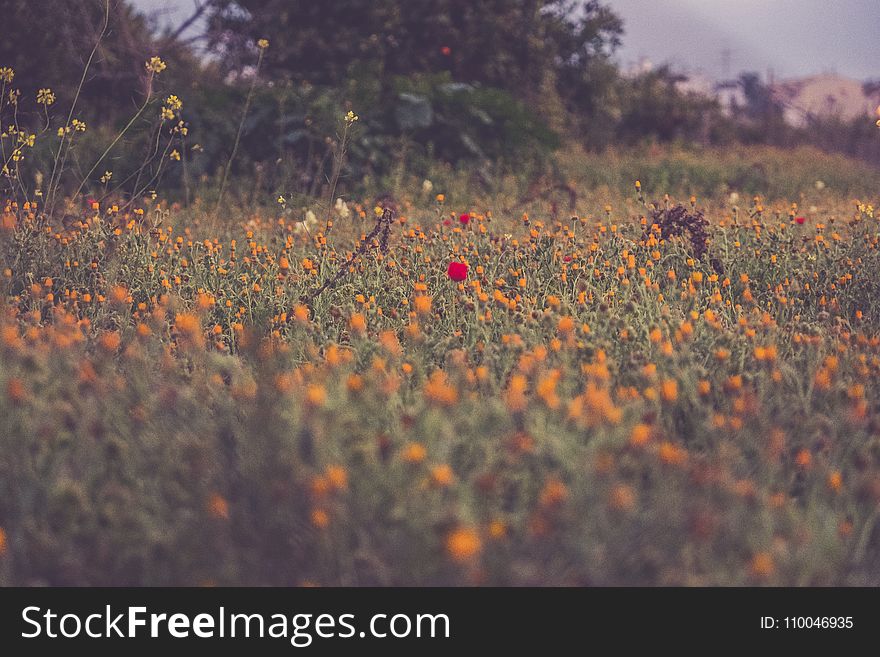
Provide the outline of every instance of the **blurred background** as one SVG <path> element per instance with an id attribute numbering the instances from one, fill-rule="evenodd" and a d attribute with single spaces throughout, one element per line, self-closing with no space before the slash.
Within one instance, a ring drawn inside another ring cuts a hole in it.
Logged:
<path id="1" fill-rule="evenodd" d="M 558 170 L 560 153 L 674 146 L 683 150 L 756 143 L 785 148 L 807 145 L 877 165 L 880 160 L 880 135 L 871 116 L 880 102 L 879 4 L 870 0 L 819 1 L 700 0 L 488 0 L 332 0 L 111 0 L 110 23 L 83 86 L 77 111 L 91 128 L 80 149 L 83 162 L 92 159 L 130 118 L 146 93 L 145 59 L 159 54 L 169 65 L 158 81 L 158 93 L 179 95 L 190 136 L 183 146 L 186 166 L 168 173 L 162 188 L 182 197 L 192 185 L 214 181 L 230 157 L 248 90 L 254 88 L 233 170 L 253 197 L 280 192 L 313 197 L 326 182 L 343 114 L 352 108 L 361 118 L 350 144 L 343 183 L 350 192 L 389 186 L 402 173 L 426 177 L 439 165 L 471 166 L 485 185 L 510 170 L 529 178 Z M 27 98 L 48 87 L 55 92 L 64 113 L 75 95 L 86 59 L 101 33 L 104 0 L 1 0 L 5 25 L 0 64 L 16 69 L 15 84 Z M 151 135 L 146 117 L 142 131 L 135 126 L 106 161 L 119 180 L 135 162 L 123 155 Z M 42 122 L 41 110 L 21 107 L 20 121 Z M 258 68 L 258 38 L 271 42 Z M 50 6 L 53 20 L 43 20 Z"/>

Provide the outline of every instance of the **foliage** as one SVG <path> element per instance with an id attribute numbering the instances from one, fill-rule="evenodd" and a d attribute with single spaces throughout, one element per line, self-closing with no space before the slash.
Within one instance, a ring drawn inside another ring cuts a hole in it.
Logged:
<path id="1" fill-rule="evenodd" d="M 621 31 L 620 20 L 596 1 L 546 0 L 524 0 L 473 3 L 460 0 L 418 0 L 403 3 L 390 0 L 348 0 L 319 4 L 302 0 L 212 0 L 208 31 L 212 46 L 223 55 L 233 72 L 254 60 L 256 39 L 267 37 L 274 46 L 265 59 L 270 76 L 308 82 L 316 85 L 341 86 L 351 79 L 356 66 L 370 68 L 386 86 L 394 77 L 448 71 L 454 80 L 502 88 L 529 98 L 549 70 L 581 68 L 613 47 Z"/>
<path id="2" fill-rule="evenodd" d="M 620 82 L 620 97 L 621 115 L 614 132 L 615 144 L 632 144 L 650 138 L 668 143 L 672 141 L 685 142 L 717 143 L 733 141 L 733 126 L 722 114 L 716 100 L 696 93 L 686 93 L 679 91 L 676 85 L 683 78 L 672 73 L 668 67 L 660 68 Z"/>

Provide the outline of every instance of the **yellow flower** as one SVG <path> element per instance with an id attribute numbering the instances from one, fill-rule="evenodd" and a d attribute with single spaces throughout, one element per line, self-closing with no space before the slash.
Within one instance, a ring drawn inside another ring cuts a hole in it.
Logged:
<path id="1" fill-rule="evenodd" d="M 174 118 L 174 114 L 172 110 L 166 107 L 162 107 L 161 112 L 161 118 L 164 120 L 170 120 Z"/>
<path id="2" fill-rule="evenodd" d="M 179 152 L 175 149 L 168 155 L 170 159 L 175 161 L 179 161 L 181 160 L 181 156 Z"/>
<path id="3" fill-rule="evenodd" d="M 347 125 L 351 125 L 355 122 L 359 120 L 359 118 L 353 111 L 349 110 L 345 116 L 344 119 Z"/>
<path id="4" fill-rule="evenodd" d="M 178 111 L 182 109 L 182 101 L 175 95 L 171 95 L 166 99 L 165 103 L 170 109 Z"/>
<path id="5" fill-rule="evenodd" d="M 264 50 L 269 47 L 269 40 L 265 38 L 262 38 L 257 41 L 257 47 L 262 50 Z"/>
<path id="6" fill-rule="evenodd" d="M 0 70 L 0 82 L 7 83 L 11 83 L 13 80 L 15 74 L 13 69 L 9 67 L 2 67 Z"/>
<path id="7" fill-rule="evenodd" d="M 157 56 L 153 56 L 145 63 L 145 67 L 147 71 L 157 75 L 167 68 L 167 65 L 163 62 L 161 58 Z"/>
<path id="8" fill-rule="evenodd" d="M 56 98 L 54 94 L 49 88 L 38 89 L 37 98 L 37 103 L 47 106 L 51 105 L 55 102 Z"/>

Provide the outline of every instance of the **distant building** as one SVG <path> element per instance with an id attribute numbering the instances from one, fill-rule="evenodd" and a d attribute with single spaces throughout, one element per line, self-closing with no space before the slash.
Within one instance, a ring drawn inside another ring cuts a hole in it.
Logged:
<path id="1" fill-rule="evenodd" d="M 691 73 L 683 76 L 682 80 L 676 84 L 676 88 L 682 93 L 694 93 L 716 99 L 723 113 L 729 116 L 735 114 L 739 108 L 745 107 L 747 101 L 741 83 L 737 80 L 732 80 L 717 82 L 702 73 Z"/>
<path id="2" fill-rule="evenodd" d="M 859 81 L 833 74 L 823 74 L 805 78 L 781 81 L 770 87 L 774 100 L 782 106 L 784 119 L 789 124 L 800 127 L 806 125 L 810 117 L 836 117 L 846 121 L 873 113 L 880 101 L 880 92 L 875 85 L 865 84 Z"/>
<path id="3" fill-rule="evenodd" d="M 718 101 L 722 111 L 725 115 L 730 116 L 736 114 L 738 110 L 745 108 L 748 102 L 741 83 L 739 80 L 729 80 L 716 83 L 714 86 L 714 96 Z"/>
<path id="4" fill-rule="evenodd" d="M 627 78 L 634 78 L 644 74 L 649 73 L 654 70 L 654 64 L 649 58 L 642 56 L 635 62 L 630 62 L 622 68 L 622 75 Z"/>

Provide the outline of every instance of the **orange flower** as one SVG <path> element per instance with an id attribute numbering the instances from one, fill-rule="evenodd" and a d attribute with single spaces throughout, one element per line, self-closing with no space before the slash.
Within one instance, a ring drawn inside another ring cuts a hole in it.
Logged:
<path id="1" fill-rule="evenodd" d="M 385 351 L 392 356 L 399 356 L 402 352 L 402 348 L 398 339 L 394 331 L 390 330 L 385 330 L 380 333 L 379 337 L 379 341 Z"/>
<path id="2" fill-rule="evenodd" d="M 307 323 L 309 320 L 309 310 L 307 306 L 299 304 L 295 306 L 293 310 L 293 314 L 296 320 L 301 323 Z"/>
<path id="3" fill-rule="evenodd" d="M 494 539 L 500 539 L 505 537 L 507 533 L 507 527 L 505 523 L 501 520 L 496 519 L 491 522 L 489 526 L 489 535 Z"/>
<path id="4" fill-rule="evenodd" d="M 431 312 L 432 304 L 432 300 L 430 296 L 424 295 L 418 295 L 413 301 L 413 305 L 415 312 L 421 315 L 426 315 Z"/>
<path id="5" fill-rule="evenodd" d="M 636 501 L 636 494 L 630 486 L 623 484 L 618 484 L 612 489 L 609 502 L 612 508 L 619 511 L 628 512 L 634 509 Z"/>
<path id="6" fill-rule="evenodd" d="M 346 469 L 339 465 L 332 465 L 327 467 L 326 476 L 330 486 L 336 490 L 346 490 L 348 483 L 348 479 Z"/>
<path id="7" fill-rule="evenodd" d="M 324 529 L 329 525 L 330 519 L 328 513 L 323 509 L 317 508 L 312 510 L 311 515 L 311 521 L 314 526 L 320 529 Z"/>
<path id="8" fill-rule="evenodd" d="M 427 452 L 426 448 L 421 443 L 415 442 L 409 442 L 404 448 L 402 455 L 403 460 L 409 463 L 420 463 L 425 459 Z"/>
<path id="9" fill-rule="evenodd" d="M 307 392 L 307 400 L 312 406 L 319 407 L 323 406 L 326 401 L 327 395 L 325 388 L 319 384 L 308 385 Z"/>
<path id="10" fill-rule="evenodd" d="M 449 384 L 446 374 L 441 370 L 437 370 L 431 374 L 429 381 L 425 385 L 424 394 L 427 399 L 440 405 L 449 406 L 455 404 L 458 399 L 458 392 L 455 387 Z"/>
<path id="11" fill-rule="evenodd" d="M 834 471 L 829 474 L 827 482 L 830 489 L 835 493 L 839 492 L 842 488 L 842 475 L 840 471 Z"/>
<path id="12" fill-rule="evenodd" d="M 214 492 L 210 497 L 208 503 L 208 510 L 209 514 L 212 518 L 225 520 L 229 518 L 229 509 L 227 500 L 218 493 Z"/>
<path id="13" fill-rule="evenodd" d="M 511 377 L 506 393 L 506 402 L 510 410 L 514 412 L 521 411 L 525 409 L 527 403 L 525 393 L 527 386 L 527 381 L 525 376 L 518 374 Z"/>
<path id="14" fill-rule="evenodd" d="M 352 332 L 359 335 L 363 335 L 366 331 L 366 320 L 363 314 L 359 313 L 354 313 L 351 317 L 349 323 L 350 328 Z"/>
<path id="15" fill-rule="evenodd" d="M 458 562 L 466 562 L 471 560 L 479 554 L 482 548 L 482 542 L 476 530 L 471 527 L 459 527 L 451 532 L 447 537 L 446 542 L 446 549 L 451 558 Z"/>
<path id="16" fill-rule="evenodd" d="M 360 391 L 363 387 L 363 378 L 359 375 L 353 373 L 348 376 L 347 382 L 347 386 L 348 390 L 352 392 L 356 392 Z"/>
<path id="17" fill-rule="evenodd" d="M 103 350 L 109 353 L 113 353 L 117 351 L 121 343 L 121 338 L 118 332 L 114 331 L 103 333 L 99 339 L 99 344 Z"/>
<path id="18" fill-rule="evenodd" d="M 812 462 L 812 456 L 809 450 L 805 449 L 801 449 L 796 456 L 796 463 L 799 467 L 803 469 L 807 469 L 811 466 Z"/>
<path id="19" fill-rule="evenodd" d="M 559 319 L 557 326 L 557 330 L 560 334 L 567 335 L 573 332 L 575 327 L 574 320 L 569 316 L 564 316 Z"/>
<path id="20" fill-rule="evenodd" d="M 199 317 L 192 313 L 178 313 L 175 317 L 175 327 L 180 342 L 185 345 L 195 347 L 200 347 L 203 343 L 203 337 Z"/>
<path id="21" fill-rule="evenodd" d="M 770 576 L 774 572 L 775 566 L 771 555 L 766 552 L 758 552 L 753 558 L 750 565 L 750 570 L 753 576 L 757 578 L 765 578 Z"/>
<path id="22" fill-rule="evenodd" d="M 110 293 L 110 297 L 111 301 L 117 304 L 123 304 L 127 302 L 129 293 L 127 289 L 121 285 L 116 285 L 111 288 Z"/>
<path id="23" fill-rule="evenodd" d="M 541 506 L 548 508 L 558 506 L 568 498 L 568 491 L 566 486 L 562 481 L 552 476 L 545 484 L 540 494 L 539 501 Z"/>
<path id="24" fill-rule="evenodd" d="M 687 458 L 687 450 L 668 441 L 661 442 L 659 449 L 659 458 L 665 463 L 672 465 L 681 465 Z"/>
<path id="25" fill-rule="evenodd" d="M 661 389 L 661 395 L 664 400 L 668 402 L 674 402 L 678 396 L 678 383 L 673 379 L 667 379 L 662 382 Z"/>
<path id="26" fill-rule="evenodd" d="M 27 392 L 23 382 L 17 378 L 10 378 L 7 383 L 7 395 L 10 401 L 15 405 L 20 405 L 26 401 L 27 397 Z"/>
<path id="27" fill-rule="evenodd" d="M 635 446 L 641 446 L 648 442 L 651 436 L 651 426 L 641 423 L 635 425 L 632 430 L 630 437 L 630 443 Z"/>
<path id="28" fill-rule="evenodd" d="M 548 408 L 553 409 L 559 408 L 560 400 L 556 392 L 557 383 L 561 375 L 560 370 L 552 370 L 545 376 L 540 379 L 536 387 L 536 393 L 547 406 Z"/>
<path id="29" fill-rule="evenodd" d="M 452 469 L 448 464 L 443 464 L 435 466 L 431 470 L 431 475 L 433 482 L 439 486 L 448 486 L 454 481 L 454 475 Z"/>
<path id="30" fill-rule="evenodd" d="M 310 487 L 312 495 L 316 498 L 321 498 L 327 495 L 330 489 L 330 483 L 327 477 L 322 475 L 317 475 L 312 478 Z"/>
<path id="31" fill-rule="evenodd" d="M 0 526 L 0 557 L 7 551 L 7 536 L 5 530 Z"/>

